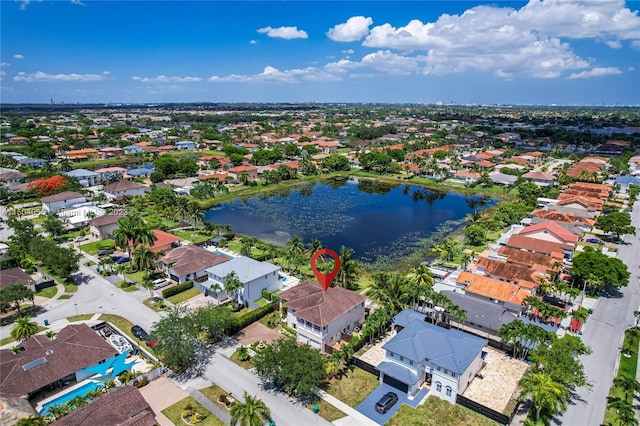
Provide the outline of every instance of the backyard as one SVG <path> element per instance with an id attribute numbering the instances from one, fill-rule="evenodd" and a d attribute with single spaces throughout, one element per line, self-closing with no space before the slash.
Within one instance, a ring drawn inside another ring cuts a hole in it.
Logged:
<path id="1" fill-rule="evenodd" d="M 459 405 L 453 405 L 446 401 L 433 397 L 428 397 L 423 405 L 419 405 L 416 409 L 405 404 L 394 414 L 387 424 L 391 426 L 438 426 L 445 425 L 468 426 L 492 426 L 498 424 L 491 420 L 466 408 Z"/>
<path id="2" fill-rule="evenodd" d="M 356 408 L 361 402 L 365 400 L 368 395 L 379 386 L 380 382 L 375 376 L 359 368 L 351 367 L 342 377 L 326 386 L 325 391 L 351 407 Z"/>

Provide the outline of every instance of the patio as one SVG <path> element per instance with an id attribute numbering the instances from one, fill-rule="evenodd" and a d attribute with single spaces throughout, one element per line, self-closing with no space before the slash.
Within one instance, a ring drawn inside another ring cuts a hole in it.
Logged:
<path id="1" fill-rule="evenodd" d="M 463 396 L 499 412 L 504 412 L 513 394 L 516 392 L 517 384 L 524 374 L 528 366 L 527 364 L 490 347 L 485 347 L 484 351 L 488 353 L 485 359 L 486 364 L 480 371 L 480 375 L 484 378 L 475 377 L 463 394 Z"/>

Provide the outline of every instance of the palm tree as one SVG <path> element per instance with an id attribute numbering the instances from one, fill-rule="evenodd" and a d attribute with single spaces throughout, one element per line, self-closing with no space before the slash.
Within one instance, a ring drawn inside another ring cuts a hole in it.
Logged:
<path id="1" fill-rule="evenodd" d="M 188 216 L 193 222 L 195 227 L 201 221 L 204 216 L 204 212 L 201 207 L 197 200 L 190 200 L 187 205 L 187 210 Z"/>
<path id="2" fill-rule="evenodd" d="M 243 396 L 244 402 L 233 402 L 230 412 L 231 418 L 230 426 L 234 426 L 238 424 L 241 426 L 262 426 L 267 421 L 271 421 L 271 413 L 270 411 L 264 402 L 256 397 L 251 397 L 245 390 Z"/>
<path id="3" fill-rule="evenodd" d="M 569 390 L 563 385 L 552 380 L 548 374 L 529 372 L 520 380 L 519 384 L 522 388 L 522 392 L 520 396 L 521 401 L 529 397 L 533 400 L 534 420 L 540 419 L 542 413 L 545 417 L 550 417 L 566 409 L 568 400 L 570 396 Z"/>
<path id="4" fill-rule="evenodd" d="M 11 329 L 10 334 L 14 339 L 22 341 L 27 339 L 38 332 L 39 330 L 38 326 L 36 322 L 31 321 L 30 317 L 24 316 L 19 316 L 14 322 L 14 327 Z"/>
<path id="5" fill-rule="evenodd" d="M 336 285 L 352 290 L 358 288 L 358 284 L 357 282 L 360 272 L 358 261 L 354 259 L 352 259 L 353 249 L 342 246 L 341 245 L 339 254 L 340 268 L 336 277 Z"/>
<path id="6" fill-rule="evenodd" d="M 430 269 L 428 265 L 422 262 L 418 267 L 411 269 L 407 277 L 410 281 L 420 285 L 425 286 L 432 287 L 434 284 L 434 280 Z"/>
<path id="7" fill-rule="evenodd" d="M 244 284 L 239 280 L 236 272 L 233 271 L 227 275 L 224 280 L 224 287 L 225 291 L 229 294 L 233 294 L 234 301 L 238 301 L 240 304 L 239 292 L 244 288 Z"/>
<path id="8" fill-rule="evenodd" d="M 633 396 L 635 392 L 640 392 L 640 383 L 633 377 L 623 375 L 619 377 L 614 379 L 614 384 L 623 390 L 625 394 L 625 401 L 633 401 Z"/>
<path id="9" fill-rule="evenodd" d="M 130 245 L 139 227 L 141 220 L 140 218 L 134 215 L 127 215 L 117 221 L 118 227 L 114 230 L 113 235 L 114 241 L 118 247 L 125 248 L 130 258 L 131 256 L 131 247 Z"/>
<path id="10" fill-rule="evenodd" d="M 307 252 L 309 256 L 310 256 L 314 253 L 323 248 L 323 246 L 322 242 L 318 239 L 315 238 L 311 240 L 311 241 L 307 246 Z"/>
<path id="11" fill-rule="evenodd" d="M 398 312 L 408 307 L 412 295 L 407 291 L 408 281 L 405 276 L 399 274 L 377 273 L 373 275 L 374 283 L 370 288 L 369 297 L 379 302 L 388 309 L 390 313 L 394 315 Z"/>
<path id="12" fill-rule="evenodd" d="M 304 249 L 303 241 L 301 237 L 297 236 L 295 236 L 290 239 L 289 240 L 286 245 L 288 250 L 292 252 L 299 253 L 303 253 Z"/>
<path id="13" fill-rule="evenodd" d="M 149 247 L 139 246 L 133 253 L 134 256 L 133 261 L 134 266 L 137 271 L 141 271 L 152 270 L 155 265 L 154 258 L 155 260 L 156 254 Z"/>

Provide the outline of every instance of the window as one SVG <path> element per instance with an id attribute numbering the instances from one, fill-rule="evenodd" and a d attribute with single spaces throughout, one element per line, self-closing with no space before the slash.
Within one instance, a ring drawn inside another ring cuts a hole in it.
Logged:
<path id="1" fill-rule="evenodd" d="M 414 364 L 412 360 L 409 361 L 409 362 L 412 367 L 413 365 Z"/>
<path id="2" fill-rule="evenodd" d="M 452 388 L 448 386 L 446 388 L 446 396 L 451 397 L 452 393 Z"/>
<path id="3" fill-rule="evenodd" d="M 404 357 L 402 356 L 400 356 L 400 361 L 404 361 Z"/>
<path id="4" fill-rule="evenodd" d="M 436 390 L 437 392 L 441 392 L 442 390 L 442 384 L 440 382 L 436 382 Z"/>

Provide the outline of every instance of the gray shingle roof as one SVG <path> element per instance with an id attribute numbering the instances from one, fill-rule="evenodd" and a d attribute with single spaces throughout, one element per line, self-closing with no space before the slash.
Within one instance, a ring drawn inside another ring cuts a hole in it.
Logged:
<path id="1" fill-rule="evenodd" d="M 453 329 L 445 329 L 423 321 L 412 321 L 407 326 L 388 342 L 382 348 L 417 362 L 421 362 L 426 359 L 435 365 L 460 374 L 464 372 L 487 343 L 487 340 Z"/>
<path id="2" fill-rule="evenodd" d="M 415 371 L 403 366 L 393 362 L 383 361 L 377 367 L 379 371 L 400 381 L 405 384 L 412 385 L 418 382 L 419 378 Z"/>
<path id="3" fill-rule="evenodd" d="M 223 278 L 232 272 L 235 271 L 240 281 L 244 284 L 271 273 L 279 271 L 281 267 L 265 262 L 260 262 L 248 257 L 241 256 L 211 267 L 206 269 L 206 273 L 210 273 Z"/>

